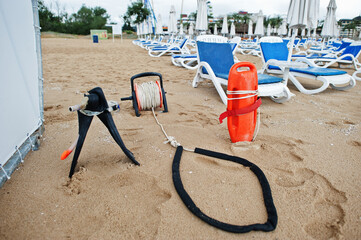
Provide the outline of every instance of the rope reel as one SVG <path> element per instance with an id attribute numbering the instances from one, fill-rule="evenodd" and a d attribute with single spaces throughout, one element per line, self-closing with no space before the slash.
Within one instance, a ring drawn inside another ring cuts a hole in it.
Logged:
<path id="1" fill-rule="evenodd" d="M 163 85 L 162 75 L 160 73 L 152 72 L 146 72 L 135 75 L 130 79 L 131 83 L 132 96 L 121 98 L 121 101 L 132 100 L 136 116 L 138 117 L 141 115 L 139 111 L 146 110 L 150 110 L 156 108 L 163 108 L 163 112 L 168 112 L 168 109 L 164 90 Z M 159 77 L 159 81 L 153 82 L 153 81 L 140 84 L 135 83 L 135 79 L 144 77 L 148 77 L 153 76 Z"/>

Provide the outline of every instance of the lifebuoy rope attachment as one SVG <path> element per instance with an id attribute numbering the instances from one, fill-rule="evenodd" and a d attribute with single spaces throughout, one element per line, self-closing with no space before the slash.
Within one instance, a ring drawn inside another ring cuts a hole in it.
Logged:
<path id="1" fill-rule="evenodd" d="M 260 109 L 259 107 L 262 103 L 261 98 L 258 98 L 255 102 L 255 103 L 249 106 L 240 109 L 232 110 L 228 110 L 222 113 L 219 118 L 220 123 L 222 123 L 224 119 L 230 116 L 236 116 L 246 114 L 254 111 L 257 110 L 257 120 L 254 134 L 252 140 L 253 142 L 258 134 L 260 125 Z M 227 100 L 237 100 L 246 99 L 252 97 L 258 97 L 259 93 L 258 90 L 241 90 L 233 91 L 227 90 L 227 95 L 246 95 L 244 96 L 232 98 L 227 97 Z"/>
<path id="2" fill-rule="evenodd" d="M 258 96 L 259 93 L 258 90 L 243 90 L 231 91 L 227 90 L 227 95 L 243 95 L 247 94 L 248 95 L 236 98 L 231 98 L 227 97 L 227 100 L 237 100 L 244 99 L 252 97 Z"/>

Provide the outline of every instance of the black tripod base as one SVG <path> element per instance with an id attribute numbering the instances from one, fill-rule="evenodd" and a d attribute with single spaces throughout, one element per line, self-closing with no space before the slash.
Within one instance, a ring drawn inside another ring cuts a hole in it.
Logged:
<path id="1" fill-rule="evenodd" d="M 78 111 L 79 136 L 76 147 L 69 174 L 69 179 L 73 176 L 82 147 L 87 133 L 93 118 L 93 116 L 89 116 L 85 115 Z M 98 117 L 108 129 L 111 135 L 115 141 L 120 147 L 128 158 L 136 165 L 141 165 L 136 161 L 132 152 L 126 148 L 121 138 L 113 120 L 111 113 L 106 110 L 102 113 L 98 115 Z"/>

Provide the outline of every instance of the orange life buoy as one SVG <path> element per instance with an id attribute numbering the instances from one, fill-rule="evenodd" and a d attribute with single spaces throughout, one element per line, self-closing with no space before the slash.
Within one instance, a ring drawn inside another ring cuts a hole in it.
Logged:
<path id="1" fill-rule="evenodd" d="M 227 93 L 228 93 L 227 111 L 221 114 L 220 119 L 221 123 L 224 118 L 228 117 L 227 121 L 228 129 L 232 142 L 248 141 L 252 141 L 257 121 L 257 109 L 261 103 L 261 98 L 257 99 L 258 81 L 257 70 L 254 64 L 247 62 L 239 62 L 232 66 L 229 73 Z M 237 69 L 242 67 L 246 67 L 250 70 L 241 71 Z"/>

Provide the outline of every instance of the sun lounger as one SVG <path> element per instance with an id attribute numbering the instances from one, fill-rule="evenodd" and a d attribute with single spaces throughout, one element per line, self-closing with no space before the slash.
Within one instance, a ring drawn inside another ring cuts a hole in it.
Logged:
<path id="1" fill-rule="evenodd" d="M 356 83 L 354 78 L 344 71 L 332 69 L 321 68 L 311 63 L 303 58 L 299 58 L 297 62 L 304 62 L 307 66 L 304 68 L 291 68 L 289 69 L 288 77 L 301 93 L 312 94 L 321 92 L 330 86 L 335 89 L 340 90 L 345 90 L 354 87 Z M 282 66 L 277 66 L 277 62 L 287 62 L 288 54 L 288 49 L 280 37 L 263 37 L 260 41 L 262 57 L 264 64 L 262 72 L 277 74 L 285 74 L 288 70 Z M 305 88 L 300 82 L 298 77 L 308 78 L 322 82 L 322 86 L 311 90 Z"/>
<path id="2" fill-rule="evenodd" d="M 192 84 L 193 87 L 197 87 L 199 83 L 206 79 L 208 79 L 212 81 L 223 103 L 227 105 L 227 97 L 221 85 L 228 85 L 228 77 L 229 71 L 235 62 L 234 59 L 231 46 L 229 43 L 210 43 L 197 41 L 197 56 L 199 64 L 198 63 L 197 71 Z M 263 97 L 264 96 L 271 97 L 272 100 L 279 103 L 289 100 L 292 95 L 283 81 L 283 79 L 278 77 L 262 74 L 258 74 L 258 86 L 259 96 Z"/>
<path id="3" fill-rule="evenodd" d="M 189 39 L 185 38 L 184 38 L 180 44 L 176 43 L 174 43 L 168 46 L 157 46 L 149 49 L 148 52 L 151 57 L 159 57 L 164 55 L 168 55 L 176 53 L 187 54 L 185 53 L 190 53 L 188 48 L 186 46 L 187 40 Z"/>

